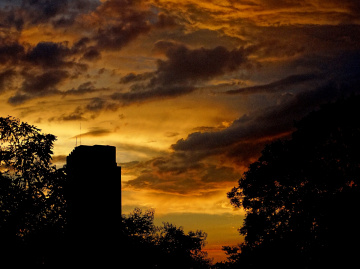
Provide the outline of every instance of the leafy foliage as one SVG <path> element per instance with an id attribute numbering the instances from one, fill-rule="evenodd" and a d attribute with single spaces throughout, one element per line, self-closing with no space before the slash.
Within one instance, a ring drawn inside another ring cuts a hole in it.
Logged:
<path id="1" fill-rule="evenodd" d="M 46 249 L 52 246 L 55 242 L 59 243 L 59 237 L 63 234 L 66 223 L 66 206 L 63 188 L 65 180 L 65 173 L 61 170 L 57 170 L 51 163 L 51 157 L 53 144 L 56 138 L 52 135 L 40 133 L 38 128 L 11 117 L 0 118 L 0 210 L 1 214 L 0 223 L 0 236 L 4 249 L 0 250 L 4 258 L 2 263 L 22 264 L 39 264 L 44 262 L 45 257 L 49 257 Z M 20 260 L 14 257 L 19 250 L 22 256 Z"/>
<path id="2" fill-rule="evenodd" d="M 266 265 L 271 265 L 286 268 L 290 263 L 292 268 L 314 268 L 319 266 L 352 264 L 355 260 L 355 254 L 358 249 L 357 243 L 360 238 L 359 227 L 359 219 L 356 213 L 360 204 L 360 123 L 356 118 L 360 113 L 360 97 L 354 96 L 349 99 L 325 106 L 297 123 L 297 130 L 292 134 L 292 139 L 285 141 L 277 141 L 265 147 L 258 161 L 250 165 L 249 169 L 238 183 L 240 184 L 227 194 L 235 208 L 242 206 L 247 212 L 246 218 L 240 232 L 245 236 L 245 240 L 237 254 L 236 262 L 241 264 L 246 268 L 256 268 Z M 234 252 L 231 257 L 234 261 Z"/>

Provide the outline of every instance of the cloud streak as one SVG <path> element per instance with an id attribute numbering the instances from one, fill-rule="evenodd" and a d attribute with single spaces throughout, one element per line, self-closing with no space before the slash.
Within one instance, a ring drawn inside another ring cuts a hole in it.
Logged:
<path id="1" fill-rule="evenodd" d="M 280 80 L 266 84 L 262 85 L 247 87 L 242 88 L 234 90 L 230 90 L 226 91 L 226 94 L 241 94 L 248 95 L 246 94 L 267 93 L 273 93 L 279 91 L 288 91 L 290 87 L 291 87 L 308 82 L 321 78 L 321 76 L 315 74 L 309 73 L 311 74 L 306 74 L 292 75 Z"/>

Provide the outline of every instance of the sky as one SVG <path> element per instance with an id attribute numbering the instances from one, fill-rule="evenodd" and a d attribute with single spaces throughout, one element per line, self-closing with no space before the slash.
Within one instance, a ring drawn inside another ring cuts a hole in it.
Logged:
<path id="1" fill-rule="evenodd" d="M 38 127 L 44 132 L 56 135 L 53 162 L 59 167 L 63 166 L 67 156 L 76 145 L 103 144 L 117 146 L 117 161 L 122 168 L 122 213 L 129 213 L 136 207 L 155 210 L 156 224 L 166 220 L 187 230 L 201 229 L 208 233 L 206 251 L 217 261 L 224 258 L 220 246 L 240 244 L 242 240 L 237 230 L 242 224 L 245 212 L 231 206 L 226 196 L 250 164 L 258 158 L 264 145 L 276 139 L 289 137 L 296 121 L 323 104 L 360 93 L 360 2 L 356 0 L 239 0 L 132 0 L 0 0 L 0 116 L 11 115 Z"/>

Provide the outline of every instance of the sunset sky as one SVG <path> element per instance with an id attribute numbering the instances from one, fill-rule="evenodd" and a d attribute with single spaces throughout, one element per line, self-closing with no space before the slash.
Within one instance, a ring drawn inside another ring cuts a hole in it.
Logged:
<path id="1" fill-rule="evenodd" d="M 65 158 L 80 141 L 84 145 L 103 144 L 117 146 L 117 160 L 122 169 L 123 213 L 128 213 L 136 207 L 155 209 L 156 222 L 168 221 L 183 226 L 185 230 L 201 229 L 208 233 L 207 246 L 210 258 L 221 259 L 221 246 L 238 244 L 242 240 L 237 231 L 244 217 L 243 210 L 234 210 L 226 196 L 250 163 L 256 160 L 265 144 L 275 139 L 288 136 L 293 129 L 294 122 L 322 104 L 360 92 L 360 1 L 356 0 L 226 0 L 99 0 L 0 0 L 0 116 L 14 116 L 57 136 L 54 152 L 54 163 L 60 168 L 65 162 Z"/>

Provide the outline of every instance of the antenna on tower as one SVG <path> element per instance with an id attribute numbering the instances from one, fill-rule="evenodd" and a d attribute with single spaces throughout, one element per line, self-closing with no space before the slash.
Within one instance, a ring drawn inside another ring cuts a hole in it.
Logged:
<path id="1" fill-rule="evenodd" d="M 81 121 L 80 123 L 80 146 L 81 144 Z"/>

